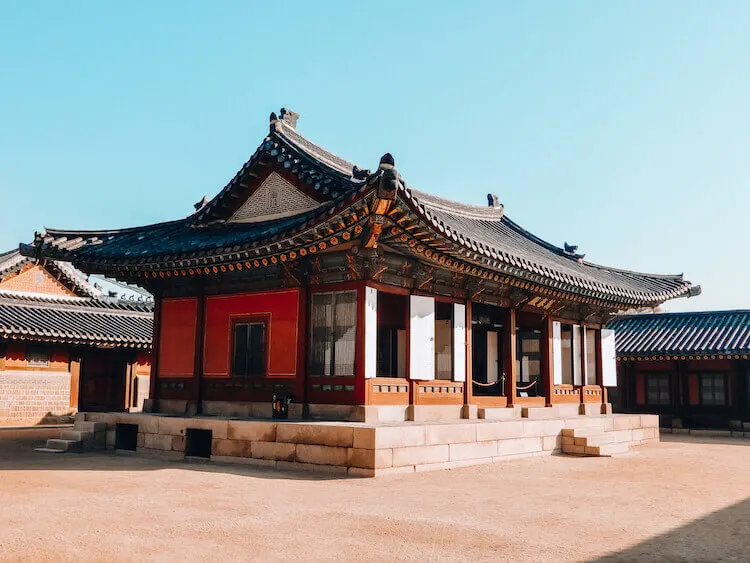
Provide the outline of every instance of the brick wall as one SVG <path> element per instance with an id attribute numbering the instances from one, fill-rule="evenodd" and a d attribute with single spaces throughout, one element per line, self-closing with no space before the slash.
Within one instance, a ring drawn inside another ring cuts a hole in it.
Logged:
<path id="1" fill-rule="evenodd" d="M 10 275 L 0 282 L 0 288 L 7 290 L 11 290 L 61 295 L 76 295 L 50 274 L 47 270 L 37 265 L 30 264 L 23 269 L 16 275 Z"/>
<path id="2" fill-rule="evenodd" d="M 70 395 L 70 373 L 64 372 L 6 371 L 0 373 L 0 426 L 23 425 L 35 425 L 41 423 L 51 423 L 60 422 L 60 417 L 75 412 L 69 407 Z"/>

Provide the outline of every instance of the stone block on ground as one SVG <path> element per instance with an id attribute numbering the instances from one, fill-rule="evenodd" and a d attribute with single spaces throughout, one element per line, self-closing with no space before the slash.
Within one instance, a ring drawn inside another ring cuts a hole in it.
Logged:
<path id="1" fill-rule="evenodd" d="M 431 445 L 429 446 L 423 446 L 403 447 L 393 448 L 393 467 L 443 462 L 449 461 L 450 453 L 449 445 Z"/>

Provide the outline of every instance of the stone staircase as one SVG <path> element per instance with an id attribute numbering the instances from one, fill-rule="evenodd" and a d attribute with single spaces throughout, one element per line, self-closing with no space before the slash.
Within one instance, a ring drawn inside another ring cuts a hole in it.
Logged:
<path id="1" fill-rule="evenodd" d="M 621 441 L 619 438 L 619 433 L 615 431 L 606 431 L 601 428 L 593 427 L 586 427 L 582 428 L 567 428 L 562 430 L 562 450 L 565 454 L 581 456 L 598 456 L 605 457 L 627 453 L 629 449 L 628 441 Z"/>
<path id="2" fill-rule="evenodd" d="M 96 449 L 105 449 L 105 443 L 106 423 L 87 421 L 85 413 L 77 413 L 72 430 L 63 430 L 59 439 L 48 439 L 45 447 L 36 448 L 35 451 L 46 453 L 56 453 L 75 452 L 79 453 Z"/>

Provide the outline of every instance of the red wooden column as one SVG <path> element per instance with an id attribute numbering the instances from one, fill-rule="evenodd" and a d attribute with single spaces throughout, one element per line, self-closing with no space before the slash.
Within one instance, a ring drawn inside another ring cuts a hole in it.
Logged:
<path id="1" fill-rule="evenodd" d="M 152 352 L 151 371 L 149 385 L 149 397 L 154 407 L 154 412 L 158 412 L 157 402 L 159 393 L 158 378 L 159 350 L 161 314 L 161 297 L 154 295 L 153 331 L 152 332 Z"/>
<path id="2" fill-rule="evenodd" d="M 542 333 L 542 373 L 544 389 L 545 403 L 546 407 L 552 406 L 552 396 L 554 387 L 553 380 L 554 366 L 554 355 L 553 319 L 547 315 Z"/>
<path id="3" fill-rule="evenodd" d="M 468 300 L 465 307 L 466 314 L 465 327 L 465 337 L 466 361 L 464 389 L 464 404 L 469 405 L 472 400 L 472 394 L 473 386 L 472 382 L 473 378 L 472 365 L 472 345 L 473 341 L 472 336 L 472 302 Z"/>
<path id="4" fill-rule="evenodd" d="M 71 353 L 70 366 L 70 373 L 71 377 L 70 382 L 69 403 L 69 407 L 77 409 L 78 408 L 80 384 L 80 371 L 81 363 L 80 354 L 76 352 Z M 0 370 L 5 366 L 1 365 L 4 363 L 4 356 L 3 360 L 0 364 Z"/>
<path id="5" fill-rule="evenodd" d="M 601 331 L 600 329 L 595 331 L 596 363 L 596 383 L 600 386 L 602 393 L 602 404 L 606 404 L 608 401 L 608 395 L 606 387 L 603 384 L 603 361 Z"/>
<path id="6" fill-rule="evenodd" d="M 204 292 L 202 288 L 197 298 L 196 311 L 196 328 L 194 348 L 194 364 L 193 368 L 194 392 L 194 397 L 196 412 L 199 415 L 202 411 L 202 396 L 201 387 L 203 368 L 203 356 L 205 337 L 205 315 L 206 301 Z"/>
<path id="7" fill-rule="evenodd" d="M 506 323 L 507 331 L 506 331 L 503 369 L 506 377 L 505 385 L 506 389 L 507 407 L 513 407 L 516 399 L 516 375 L 517 345 L 516 322 L 516 312 L 514 308 L 509 308 Z"/>
<path id="8" fill-rule="evenodd" d="M 300 402 L 307 405 L 307 348 L 310 336 L 309 331 L 308 312 L 309 308 L 308 301 L 308 287 L 302 284 L 299 289 L 298 320 L 297 364 L 295 383 L 295 402 Z"/>

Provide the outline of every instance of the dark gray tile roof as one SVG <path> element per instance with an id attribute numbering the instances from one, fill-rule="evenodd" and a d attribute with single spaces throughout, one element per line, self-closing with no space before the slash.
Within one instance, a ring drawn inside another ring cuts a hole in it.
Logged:
<path id="1" fill-rule="evenodd" d="M 750 310 L 731 310 L 688 313 L 675 313 L 649 314 L 626 316 L 613 321 L 607 326 L 615 330 L 616 351 L 619 358 L 664 356 L 743 355 L 750 353 Z"/>
<path id="2" fill-rule="evenodd" d="M 111 231 L 74 231 L 50 229 L 35 241 L 36 248 L 25 248 L 24 253 L 37 253 L 94 267 L 117 263 L 138 264 L 158 269 L 159 261 L 174 262 L 197 258 L 218 263 L 229 258 L 232 254 L 272 242 L 282 235 L 307 227 L 351 201 L 376 189 L 378 176 L 354 172 L 354 165 L 334 155 L 300 135 L 293 126 L 280 119 L 272 121 L 269 135 L 233 179 L 210 201 L 187 219 L 130 229 Z M 444 237 L 462 253 L 459 259 L 472 261 L 503 274 L 558 290 L 628 306 L 655 305 L 672 298 L 699 293 L 699 289 L 679 275 L 646 274 L 602 266 L 588 262 L 540 239 L 503 215 L 502 207 L 477 207 L 442 199 L 410 188 L 402 182 L 397 194 L 435 234 L 436 238 Z M 224 223 L 232 210 L 243 201 L 253 177 L 257 176 L 259 167 L 278 167 L 295 176 L 329 204 L 325 209 L 271 222 L 239 225 Z"/>
<path id="3" fill-rule="evenodd" d="M 664 275 L 640 273 L 603 266 L 584 261 L 568 254 L 564 250 L 543 240 L 524 229 L 505 215 L 502 208 L 480 207 L 454 203 L 413 189 L 404 188 L 405 196 L 420 206 L 427 219 L 432 222 L 448 237 L 463 244 L 467 248 L 486 257 L 547 279 L 549 283 L 578 288 L 602 295 L 613 295 L 633 300 L 660 302 L 687 294 L 691 284 L 683 279 L 683 275 Z"/>
<path id="4" fill-rule="evenodd" d="M 0 291 L 0 339 L 60 342 L 81 345 L 143 349 L 150 349 L 152 336 L 153 307 L 151 303 L 98 298 L 71 297 Z"/>

